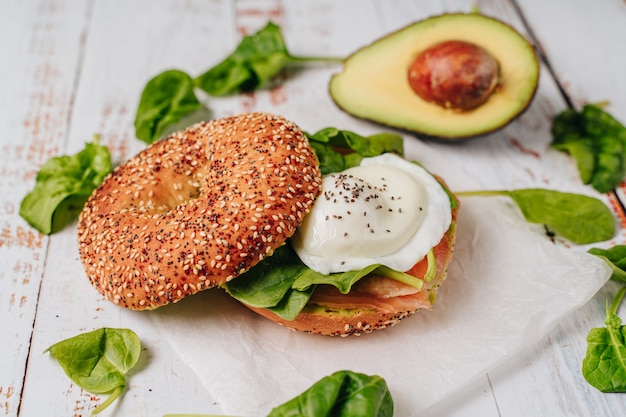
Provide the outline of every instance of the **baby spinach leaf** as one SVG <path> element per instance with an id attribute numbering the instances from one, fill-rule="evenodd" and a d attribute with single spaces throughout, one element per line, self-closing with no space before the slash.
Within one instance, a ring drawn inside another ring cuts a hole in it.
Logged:
<path id="1" fill-rule="evenodd" d="M 289 245 L 283 245 L 275 250 L 272 256 L 268 257 L 237 278 L 223 285 L 224 289 L 233 297 L 254 307 L 264 308 L 273 307 L 280 303 L 291 288 L 293 283 L 299 274 L 306 268 Z"/>
<path id="2" fill-rule="evenodd" d="M 279 303 L 274 306 L 268 307 L 267 310 L 271 311 L 283 319 L 288 321 L 295 320 L 297 317 L 307 304 L 316 288 L 314 285 L 304 290 L 289 289 Z"/>
<path id="3" fill-rule="evenodd" d="M 320 130 L 312 135 L 307 134 L 308 140 L 327 144 L 335 148 L 354 151 L 365 157 L 377 156 L 386 152 L 394 152 L 403 156 L 403 139 L 400 135 L 389 133 L 380 133 L 372 135 L 366 137 L 347 130 L 341 130 L 332 127 L 328 127 Z"/>
<path id="4" fill-rule="evenodd" d="M 343 62 L 342 58 L 312 57 L 299 57 L 291 55 L 286 48 L 279 26 L 270 21 L 264 28 L 252 35 L 245 36 L 235 50 L 221 62 L 201 75 L 195 78 L 183 71 L 173 69 L 162 72 L 151 79 L 143 89 L 135 118 L 136 137 L 149 144 L 157 140 L 167 127 L 180 121 L 182 117 L 189 115 L 202 108 L 193 88 L 197 87 L 214 96 L 222 96 L 234 93 L 251 91 L 264 85 L 287 65 L 316 61 L 321 62 Z"/>
<path id="5" fill-rule="evenodd" d="M 168 126 L 176 123 L 184 116 L 190 114 L 203 107 L 194 94 L 194 83 L 191 77 L 187 73 L 177 70 L 168 70 L 152 78 L 147 84 L 142 92 L 135 119 L 136 137 L 149 144 L 158 139 Z"/>
<path id="6" fill-rule="evenodd" d="M 346 169 L 347 164 L 344 155 L 343 155 L 326 144 L 312 141 L 309 142 L 316 155 L 319 165 L 321 174 L 325 175 L 336 172 L 340 172 Z"/>
<path id="7" fill-rule="evenodd" d="M 257 265 L 235 279 L 223 286 L 231 296 L 253 307 L 264 308 L 273 307 L 280 303 L 291 288 L 295 279 L 307 268 L 303 265 L 285 265 L 281 266 L 266 262 L 262 262 Z"/>
<path id="8" fill-rule="evenodd" d="M 626 283 L 626 245 L 617 245 L 608 249 L 594 248 L 589 249 L 588 252 L 601 258 L 611 267 L 612 271 L 611 279 Z"/>
<path id="9" fill-rule="evenodd" d="M 605 328 L 595 328 L 590 331 L 587 338 L 587 352 L 582 364 L 582 373 L 588 383 L 602 392 L 626 392 L 626 326 L 622 326 L 622 321 L 616 314 L 620 304 L 626 292 L 626 287 L 622 287 L 617 293 L 610 307 L 607 305 Z"/>
<path id="10" fill-rule="evenodd" d="M 99 144 L 99 139 L 97 135 L 91 143 L 86 143 L 85 148 L 75 155 L 54 157 L 44 163 L 37 174 L 35 188 L 23 198 L 20 208 L 20 216 L 40 232 L 44 234 L 50 234 L 58 231 L 78 216 L 88 198 L 112 169 L 110 156 L 108 148 Z"/>
<path id="11" fill-rule="evenodd" d="M 134 332 L 128 329 L 101 328 L 94 331 L 81 334 L 59 342 L 46 349 L 59 363 L 69 378 L 78 386 L 93 394 L 103 394 L 110 393 L 109 397 L 92 412 L 96 414 L 106 409 L 114 401 L 121 396 L 126 386 L 125 376 L 128 372 L 138 361 L 141 350 L 140 340 Z"/>
<path id="12" fill-rule="evenodd" d="M 239 92 L 245 92 L 254 90 L 263 86 L 287 65 L 310 61 L 329 62 L 342 62 L 344 59 L 317 57 L 297 57 L 290 54 L 287 49 L 279 26 L 269 21 L 266 26 L 254 34 L 243 37 L 240 43 L 232 53 L 221 62 L 195 79 L 196 85 L 210 95 L 222 96 Z"/>
<path id="13" fill-rule="evenodd" d="M 589 184 L 599 192 L 608 192 L 619 186 L 626 174 L 626 128 L 616 119 L 596 105 L 588 104 L 579 112 L 572 110 L 566 110 L 554 117 L 552 128 L 553 139 L 551 147 L 568 153 L 576 160 L 582 183 Z"/>
<path id="14" fill-rule="evenodd" d="M 394 408 L 393 401 L 385 380 L 377 375 L 371 376 L 344 370 L 334 373 L 318 381 L 300 395 L 273 409 L 267 417 L 318 417 L 322 416 L 345 417 L 392 417 Z"/>
<path id="15" fill-rule="evenodd" d="M 370 274 L 374 274 L 390 278 L 419 289 L 423 287 L 423 281 L 409 274 L 391 269 L 380 264 L 373 264 L 359 270 L 349 271 L 339 273 L 325 274 L 318 272 L 308 268 L 297 277 L 292 284 L 292 288 L 298 290 L 303 291 L 313 286 L 323 284 L 335 286 L 342 294 L 348 294 L 351 290 L 352 286 L 360 280 Z M 428 270 L 426 279 L 431 280 L 432 269 Z M 433 266 L 434 257 L 433 259 L 429 253 L 428 257 L 430 260 L 429 267 Z"/>
<path id="16" fill-rule="evenodd" d="M 456 193 L 457 196 L 478 196 L 501 195 L 510 197 L 519 207 L 526 220 L 532 223 L 543 224 L 556 233 L 576 244 L 588 244 L 607 240 L 613 237 L 615 230 L 615 222 L 613 214 L 607 206 L 598 199 L 580 194 L 568 193 L 544 189 L 533 188 L 508 191 L 477 191 Z"/>
<path id="17" fill-rule="evenodd" d="M 423 281 L 408 274 L 375 264 L 356 271 L 328 274 L 319 273 L 305 266 L 289 244 L 285 244 L 277 249 L 274 254 L 250 269 L 250 270 L 222 286 L 232 297 L 252 307 L 265 308 L 272 311 L 284 319 L 289 320 L 294 320 L 306 305 L 317 285 L 323 284 L 334 286 L 344 294 L 348 293 L 353 285 L 368 274 L 373 273 L 399 281 L 419 289 L 423 287 Z M 427 275 L 435 273 L 430 265 L 435 263 L 434 257 L 429 253 L 429 270 Z M 425 279 L 430 279 L 428 275 Z"/>
<path id="18" fill-rule="evenodd" d="M 523 189 L 509 192 L 509 196 L 515 201 L 528 221 L 534 223 L 544 224 L 557 233 L 577 244 L 584 244 L 607 240 L 613 237 L 615 229 L 615 219 L 608 207 L 599 200 L 588 196 L 578 194 L 558 192 L 540 189 Z"/>
<path id="19" fill-rule="evenodd" d="M 351 167 L 358 166 L 363 158 L 376 156 L 388 152 L 392 152 L 400 155 L 404 153 L 402 136 L 389 133 L 381 133 L 368 136 L 362 136 L 353 132 L 330 127 L 319 130 L 313 134 L 305 133 L 318 158 L 322 175 L 342 171 Z"/>
<path id="20" fill-rule="evenodd" d="M 375 264 L 356 271 L 350 271 L 341 273 L 325 274 L 307 268 L 305 272 L 299 275 L 292 285 L 293 288 L 299 290 L 305 290 L 314 285 L 322 284 L 333 285 L 343 294 L 349 293 L 353 285 L 362 278 L 371 273 L 380 265 Z"/>
<path id="21" fill-rule="evenodd" d="M 279 406 L 273 408 L 267 417 L 393 417 L 394 403 L 386 382 L 383 378 L 377 375 L 368 375 L 347 370 L 341 370 L 319 380 L 299 395 Z M 215 415 L 201 414 L 167 414 L 162 417 L 220 417 Z"/>

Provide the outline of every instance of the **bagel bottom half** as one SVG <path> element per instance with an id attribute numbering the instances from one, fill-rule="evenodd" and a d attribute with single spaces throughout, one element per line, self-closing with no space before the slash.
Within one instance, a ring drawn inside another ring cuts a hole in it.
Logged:
<path id="1" fill-rule="evenodd" d="M 290 321 L 283 319 L 270 310 L 245 305 L 250 309 L 266 318 L 293 330 L 330 336 L 342 336 L 359 335 L 395 325 L 401 320 L 423 309 L 431 309 L 436 297 L 437 289 L 446 278 L 448 266 L 452 258 L 456 233 L 456 225 L 458 207 L 453 209 L 451 225 L 438 244 L 433 248 L 437 269 L 435 277 L 420 290 L 415 290 L 389 278 L 373 275 L 368 276 L 360 280 L 347 295 L 341 294 L 335 287 L 328 285 L 319 285 L 307 305 L 295 319 Z M 425 257 L 410 270 L 406 272 L 419 278 L 423 277 L 428 265 Z"/>

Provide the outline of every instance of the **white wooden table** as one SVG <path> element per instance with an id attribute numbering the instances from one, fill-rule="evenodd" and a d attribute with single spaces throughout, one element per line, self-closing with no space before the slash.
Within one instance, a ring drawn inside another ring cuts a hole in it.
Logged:
<path id="1" fill-rule="evenodd" d="M 49 157 L 77 152 L 97 132 L 110 149 L 115 163 L 124 161 L 146 145 L 134 138 L 133 120 L 140 91 L 150 77 L 168 68 L 179 68 L 198 75 L 232 50 L 243 33 L 253 32 L 270 20 L 280 24 L 291 52 L 296 55 L 329 55 L 344 57 L 382 35 L 427 16 L 452 11 L 470 11 L 474 6 L 511 24 L 537 45 L 543 62 L 539 91 L 529 110 L 512 125 L 485 138 L 453 146 L 430 143 L 487 188 L 558 185 L 564 187 L 578 179 L 572 160 L 550 148 L 550 118 L 569 104 L 577 107 L 588 102 L 611 101 L 607 111 L 626 122 L 626 6 L 622 0 L 431 1 L 377 0 L 254 1 L 134 0 L 0 0 L 0 280 L 0 416 L 87 416 L 102 399 L 76 388 L 44 350 L 54 342 L 102 326 L 130 328 L 141 334 L 145 350 L 124 397 L 104 415 L 160 416 L 166 413 L 220 413 L 220 407 L 207 394 L 191 369 L 174 353 L 167 340 L 161 338 L 147 314 L 125 311 L 103 300 L 87 283 L 77 257 L 75 225 L 47 238 L 33 230 L 17 215 L 22 197 L 32 188 L 36 171 Z M 427 412 L 427 416 L 626 416 L 626 394 L 601 394 L 586 383 L 579 372 L 589 329 L 603 324 L 605 302 L 615 294 L 616 284 L 610 283 L 585 306 L 566 318 L 545 338 Z M 327 93 L 328 78 L 338 67 L 321 66 L 285 75 L 284 84 L 272 90 L 208 101 L 212 118 L 253 110 L 280 113 L 310 131 L 331 125 L 364 133 L 380 131 L 379 127 L 352 118 L 334 107 Z M 625 217 L 618 201 L 626 201 L 624 190 L 601 197 L 613 205 L 618 220 Z M 624 232 L 618 233 L 614 242 L 625 243 Z M 407 140 L 420 140 L 405 134 Z"/>

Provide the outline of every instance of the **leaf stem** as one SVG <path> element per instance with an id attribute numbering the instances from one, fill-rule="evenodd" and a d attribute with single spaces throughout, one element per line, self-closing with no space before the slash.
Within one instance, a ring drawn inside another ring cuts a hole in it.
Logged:
<path id="1" fill-rule="evenodd" d="M 343 63 L 345 59 L 346 58 L 340 57 L 320 57 L 298 56 L 290 56 L 290 57 L 293 61 L 302 62 L 315 62 L 338 63 Z"/>
<path id="2" fill-rule="evenodd" d="M 454 192 L 454 195 L 461 197 L 488 196 L 499 195 L 507 195 L 511 192 L 504 190 L 482 190 L 478 191 L 468 191 Z"/>
<path id="3" fill-rule="evenodd" d="M 612 314 L 616 314 L 619 307 L 623 299 L 626 294 L 626 287 L 622 287 L 617 293 L 610 307 L 609 312 Z"/>
<path id="4" fill-rule="evenodd" d="M 91 414 L 92 416 L 97 414 L 101 412 L 105 409 L 119 397 L 120 397 L 123 392 L 125 388 L 126 387 L 122 385 L 114 389 L 106 400 L 93 410 Z"/>

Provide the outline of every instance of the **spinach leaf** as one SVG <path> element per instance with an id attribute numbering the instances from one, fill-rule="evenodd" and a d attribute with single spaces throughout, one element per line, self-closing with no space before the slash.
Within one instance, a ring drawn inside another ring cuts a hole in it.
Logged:
<path id="1" fill-rule="evenodd" d="M 90 143 L 86 143 L 85 148 L 75 155 L 54 157 L 44 163 L 37 174 L 35 188 L 23 198 L 20 208 L 20 216 L 40 232 L 48 235 L 58 231 L 78 216 L 88 198 L 112 169 L 110 154 L 107 147 L 100 145 L 98 136 Z"/>
<path id="2" fill-rule="evenodd" d="M 327 144 L 310 141 L 309 142 L 316 155 L 320 169 L 321 175 L 326 175 L 331 173 L 340 172 L 346 169 L 347 164 L 344 155 L 328 146 Z"/>
<path id="3" fill-rule="evenodd" d="M 572 110 L 566 110 L 554 117 L 552 128 L 553 139 L 551 146 L 556 149 L 569 153 L 576 161 L 582 183 L 589 184 L 599 192 L 608 192 L 619 186 L 626 174 L 626 128 L 616 119 L 596 105 L 588 104 L 579 112 Z"/>
<path id="4" fill-rule="evenodd" d="M 342 294 L 348 294 L 353 286 L 361 279 L 372 273 L 378 275 L 390 278 L 401 282 L 419 289 L 423 288 L 423 281 L 413 276 L 400 271 L 396 271 L 380 264 L 373 264 L 359 270 L 328 274 L 324 274 L 307 268 L 307 269 L 296 278 L 292 284 L 292 288 L 303 291 L 312 286 L 323 284 L 335 286 Z M 434 259 L 429 253 L 429 270 L 423 280 L 432 280 L 432 268 Z"/>
<path id="5" fill-rule="evenodd" d="M 393 399 L 386 382 L 382 377 L 375 375 L 368 375 L 347 370 L 341 370 L 321 379 L 299 395 L 279 406 L 273 408 L 267 417 L 392 417 L 394 409 Z M 168 414 L 162 417 L 220 417 L 215 415 L 201 414 Z"/>
<path id="6" fill-rule="evenodd" d="M 400 155 L 403 155 L 403 139 L 400 135 L 389 133 L 379 133 L 365 137 L 350 131 L 336 129 L 338 128 L 329 127 L 320 130 L 312 135 L 307 134 L 308 140 L 327 144 L 335 148 L 354 151 L 364 157 L 370 157 L 379 155 L 388 152 L 394 152 Z"/>
<path id="7" fill-rule="evenodd" d="M 288 290 L 280 302 L 273 306 L 267 308 L 267 310 L 271 311 L 283 319 L 288 321 L 295 320 L 297 317 L 307 304 L 316 288 L 316 286 L 311 286 L 303 290 L 299 290 L 292 288 Z"/>
<path id="8" fill-rule="evenodd" d="M 251 91 L 264 85 L 287 65 L 316 61 L 321 62 L 342 62 L 343 58 L 309 57 L 297 57 L 290 54 L 287 49 L 279 27 L 270 21 L 264 28 L 252 35 L 245 36 L 239 45 L 226 59 L 196 78 L 183 71 L 172 69 L 161 73 L 152 78 L 143 89 L 134 122 L 137 138 L 149 144 L 157 140 L 169 126 L 178 122 L 183 117 L 191 114 L 203 107 L 196 96 L 194 88 L 197 87 L 214 96 L 222 96 L 234 93 Z"/>
<path id="9" fill-rule="evenodd" d="M 287 65 L 310 61 L 329 62 L 343 62 L 341 58 L 307 57 L 295 57 L 288 52 L 279 26 L 269 21 L 266 26 L 257 32 L 251 35 L 244 36 L 240 43 L 232 53 L 221 62 L 195 79 L 195 84 L 210 95 L 217 96 L 222 96 L 234 93 L 251 91 L 263 86 Z"/>
<path id="10" fill-rule="evenodd" d="M 605 260 L 612 270 L 612 274 L 611 279 L 626 283 L 626 245 L 617 245 L 608 249 L 594 248 L 589 249 L 588 252 Z"/>
<path id="11" fill-rule="evenodd" d="M 286 244 L 276 249 L 273 254 L 247 271 L 236 279 L 224 284 L 223 288 L 233 297 L 254 307 L 264 308 L 273 307 L 280 303 L 291 288 L 293 283 L 299 274 L 306 269 L 304 265 L 290 246 Z"/>
<path id="12" fill-rule="evenodd" d="M 179 121 L 182 117 L 190 114 L 201 108 L 202 104 L 197 99 L 194 92 L 194 83 L 191 77 L 187 73 L 177 70 L 168 70 L 152 78 L 147 84 L 142 92 L 135 119 L 136 137 L 149 144 L 157 140 L 167 127 Z"/>
<path id="13" fill-rule="evenodd" d="M 314 285 L 323 284 L 333 285 L 343 294 L 349 293 L 353 285 L 360 280 L 360 279 L 373 272 L 379 265 L 375 264 L 356 271 L 350 271 L 341 273 L 323 274 L 307 268 L 306 272 L 298 276 L 292 286 L 294 289 L 301 290 L 305 290 Z"/>
<path id="14" fill-rule="evenodd" d="M 622 287 L 617 293 L 610 307 L 607 305 L 605 328 L 595 328 L 590 331 L 587 338 L 587 352 L 582 364 L 582 373 L 587 382 L 602 392 L 626 392 L 626 326 L 622 326 L 622 321 L 616 314 L 619 306 L 626 292 L 626 287 Z"/>
<path id="15" fill-rule="evenodd" d="M 267 417 L 318 417 L 322 416 L 345 417 L 392 417 L 394 408 L 393 401 L 385 380 L 377 375 L 373 376 L 342 370 L 321 379 L 300 395 L 273 409 Z"/>
<path id="16" fill-rule="evenodd" d="M 501 195 L 510 197 L 519 207 L 526 220 L 532 223 L 544 224 L 553 231 L 576 244 L 587 244 L 607 240 L 613 237 L 615 230 L 615 222 L 613 214 L 607 206 L 598 199 L 580 194 L 568 193 L 544 189 L 533 188 L 508 191 L 473 191 L 456 193 L 457 196 L 478 196 Z"/>
<path id="17" fill-rule="evenodd" d="M 368 136 L 362 136 L 353 132 L 330 127 L 319 130 L 313 134 L 305 133 L 318 158 L 322 175 L 342 171 L 351 167 L 358 166 L 363 158 L 376 156 L 388 152 L 392 152 L 403 156 L 403 139 L 400 135 L 388 133 L 381 133 Z"/>
<path id="18" fill-rule="evenodd" d="M 280 266 L 270 263 L 266 263 L 262 262 L 251 269 L 234 280 L 224 285 L 224 287 L 231 296 L 253 307 L 264 308 L 273 307 L 280 303 L 288 292 L 292 287 L 293 283 L 297 278 L 306 268 L 304 265 L 286 265 Z"/>
<path id="19" fill-rule="evenodd" d="M 314 271 L 303 264 L 288 242 L 276 250 L 273 255 L 256 265 L 236 279 L 221 286 L 234 298 L 252 307 L 265 308 L 272 311 L 285 320 L 294 320 L 306 305 L 317 285 L 324 284 L 334 286 L 346 295 L 353 285 L 361 279 L 371 273 L 387 277 L 421 289 L 423 285 L 423 280 L 402 272 L 396 271 L 378 264 L 374 264 L 359 270 L 340 273 L 324 274 Z M 431 280 L 436 272 L 436 264 L 433 253 L 428 253 L 429 267 L 425 280 Z"/>
<path id="20" fill-rule="evenodd" d="M 122 394 L 126 386 L 125 376 L 128 372 L 138 361 L 141 350 L 141 342 L 135 333 L 128 329 L 101 328 L 94 331 L 81 334 L 59 342 L 46 349 L 59 363 L 69 378 L 78 386 L 93 394 L 103 394 L 110 393 L 109 397 L 92 412 L 96 414 L 105 409 Z"/>

